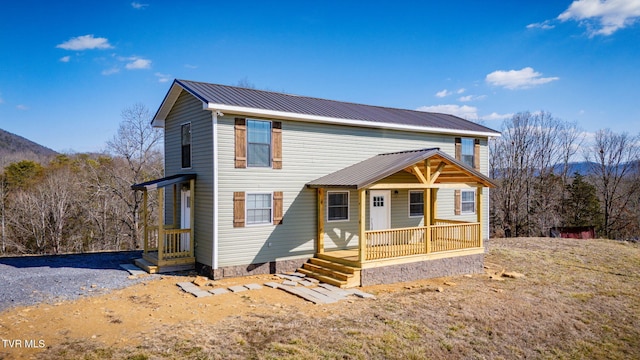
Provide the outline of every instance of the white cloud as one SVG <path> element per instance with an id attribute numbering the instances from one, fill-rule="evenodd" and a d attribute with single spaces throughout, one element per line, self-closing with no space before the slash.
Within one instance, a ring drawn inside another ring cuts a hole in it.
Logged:
<path id="1" fill-rule="evenodd" d="M 542 77 L 541 73 L 534 71 L 534 69 L 530 67 L 526 67 L 520 70 L 510 70 L 508 71 L 498 70 L 491 73 L 486 76 L 486 82 L 492 85 L 504 87 L 508 89 L 524 89 L 558 80 L 559 80 L 559 77 Z"/>
<path id="2" fill-rule="evenodd" d="M 131 5 L 133 8 L 138 10 L 143 9 L 149 6 L 149 4 L 144 4 L 136 2 L 132 2 Z"/>
<path id="3" fill-rule="evenodd" d="M 465 88 L 461 88 L 456 91 L 457 94 L 461 94 L 465 92 L 466 90 Z"/>
<path id="4" fill-rule="evenodd" d="M 439 113 L 443 113 L 457 116 L 462 118 L 469 119 L 478 119 L 477 108 L 472 106 L 464 105 L 442 104 L 444 105 L 424 106 L 420 107 L 416 110 L 421 111 Z"/>
<path id="5" fill-rule="evenodd" d="M 608 36 L 620 29 L 630 25 L 640 18 L 640 0 L 577 0 L 572 2 L 568 9 L 559 15 L 558 19 L 562 21 L 574 20 L 578 21 L 587 26 L 590 36 L 601 35 Z M 598 22 L 598 24 L 594 26 L 593 22 Z"/>
<path id="6" fill-rule="evenodd" d="M 61 58 L 60 57 L 59 61 L 62 62 L 66 63 L 70 61 L 71 57 L 69 56 L 65 56 Z"/>
<path id="7" fill-rule="evenodd" d="M 185 64 L 184 66 L 185 68 L 194 69 L 198 68 L 198 66 L 190 64 Z"/>
<path id="8" fill-rule="evenodd" d="M 482 116 L 481 119 L 486 120 L 502 120 L 507 119 L 513 117 L 514 114 L 512 113 L 503 114 L 499 114 L 495 112 L 491 113 L 492 114 Z"/>
<path id="9" fill-rule="evenodd" d="M 101 74 L 106 76 L 114 74 L 119 73 L 120 69 L 118 67 L 114 67 L 112 68 L 106 69 L 101 72 Z"/>
<path id="10" fill-rule="evenodd" d="M 22 111 L 26 111 L 30 108 L 25 105 L 21 104 L 20 104 L 16 106 L 17 109 Z"/>
<path id="11" fill-rule="evenodd" d="M 172 79 L 172 75 L 168 74 L 164 74 L 157 72 L 156 71 L 155 75 L 160 83 L 164 83 L 169 81 Z"/>
<path id="12" fill-rule="evenodd" d="M 125 65 L 125 68 L 129 70 L 144 69 L 149 69 L 151 66 L 152 61 L 150 60 L 136 57 L 132 57 L 127 60 L 131 61 Z"/>
<path id="13" fill-rule="evenodd" d="M 97 49 L 109 49 L 113 47 L 106 38 L 95 38 L 93 34 L 88 35 L 79 36 L 57 45 L 56 47 L 61 49 L 78 51 L 82 50 Z"/>
<path id="14" fill-rule="evenodd" d="M 526 26 L 527 29 L 538 29 L 547 30 L 555 28 L 555 25 L 552 25 L 552 24 L 550 20 L 547 20 L 540 23 L 533 23 Z"/>
<path id="15" fill-rule="evenodd" d="M 441 98 L 451 95 L 452 93 L 445 89 L 441 91 L 440 91 L 435 94 L 436 97 Z"/>
<path id="16" fill-rule="evenodd" d="M 467 102 L 481 100 L 486 98 L 486 95 L 466 95 L 468 96 L 463 96 L 459 98 L 458 97 L 458 101 L 463 102 Z"/>

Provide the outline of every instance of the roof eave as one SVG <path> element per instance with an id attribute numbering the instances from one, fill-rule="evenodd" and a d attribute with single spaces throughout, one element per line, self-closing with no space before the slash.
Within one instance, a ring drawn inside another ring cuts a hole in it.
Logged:
<path id="1" fill-rule="evenodd" d="M 410 131 L 430 133 L 461 135 L 466 135 L 480 137 L 498 137 L 502 135 L 498 132 L 462 130 L 421 126 L 388 123 L 341 118 L 337 118 L 306 114 L 263 109 L 237 106 L 224 104 L 208 103 L 203 108 L 213 111 L 219 111 L 239 115 L 249 116 L 268 117 L 283 120 L 290 120 L 341 125 L 360 127 L 379 128 L 384 129 L 404 131 Z"/>

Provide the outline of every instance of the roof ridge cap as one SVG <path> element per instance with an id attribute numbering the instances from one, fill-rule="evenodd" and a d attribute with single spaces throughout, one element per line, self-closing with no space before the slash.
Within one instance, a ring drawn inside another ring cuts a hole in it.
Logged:
<path id="1" fill-rule="evenodd" d="M 408 150 L 393 152 L 377 154 L 380 156 L 387 155 L 403 154 L 406 153 L 419 152 L 436 151 L 440 151 L 440 148 L 438 147 L 435 147 L 431 148 L 424 148 L 420 149 Z"/>

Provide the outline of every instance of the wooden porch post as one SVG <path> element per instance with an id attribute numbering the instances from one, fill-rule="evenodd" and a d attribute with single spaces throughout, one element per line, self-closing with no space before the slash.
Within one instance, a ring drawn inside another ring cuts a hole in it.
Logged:
<path id="1" fill-rule="evenodd" d="M 431 251 L 431 234 L 432 216 L 431 189 L 423 189 L 423 214 L 424 218 L 423 221 L 425 228 L 425 232 L 424 236 L 425 242 L 425 251 L 428 255 Z"/>
<path id="2" fill-rule="evenodd" d="M 483 248 L 483 210 L 483 206 L 482 202 L 483 196 L 482 197 L 483 188 L 481 187 L 477 187 L 476 190 L 476 207 L 477 221 L 480 225 L 479 226 L 478 234 L 479 238 L 479 246 Z"/>
<path id="3" fill-rule="evenodd" d="M 437 219 L 437 198 L 438 188 L 434 188 L 432 189 L 431 190 L 431 207 L 432 205 L 431 214 L 431 225 L 435 224 L 435 220 Z"/>
<path id="4" fill-rule="evenodd" d="M 157 189 L 158 195 L 158 238 L 157 242 L 158 252 L 158 260 L 159 262 L 163 259 L 164 235 L 164 188 L 160 187 Z"/>
<path id="5" fill-rule="evenodd" d="M 361 265 L 366 260 L 366 230 L 366 189 L 359 189 L 358 203 L 359 209 L 359 261 Z"/>
<path id="6" fill-rule="evenodd" d="M 324 254 L 324 195 L 325 193 L 324 188 L 317 188 L 317 227 L 316 250 L 316 254 Z"/>
<path id="7" fill-rule="evenodd" d="M 148 240 L 149 242 L 148 235 L 148 193 L 146 189 L 146 187 L 143 191 L 143 226 L 144 236 L 143 234 L 144 242 L 144 253 L 146 254 L 148 250 Z"/>
<path id="8" fill-rule="evenodd" d="M 195 241 L 194 235 L 195 215 L 195 180 L 191 178 L 190 183 L 190 239 L 190 257 L 194 257 Z"/>

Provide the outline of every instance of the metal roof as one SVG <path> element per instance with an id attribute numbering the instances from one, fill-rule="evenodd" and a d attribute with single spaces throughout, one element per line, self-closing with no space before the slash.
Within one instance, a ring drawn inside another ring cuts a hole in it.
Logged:
<path id="1" fill-rule="evenodd" d="M 391 124 L 395 125 L 468 132 L 487 134 L 491 136 L 500 136 L 499 132 L 476 123 L 452 115 L 353 103 L 253 89 L 176 79 L 172 86 L 172 91 L 176 84 L 199 99 L 210 108 L 220 105 L 251 109 L 258 109 L 276 112 L 365 122 L 371 124 Z M 163 121 L 169 109 L 178 96 L 170 90 L 153 120 Z"/>
<path id="2" fill-rule="evenodd" d="M 305 185 L 310 188 L 349 188 L 358 189 L 365 188 L 391 175 L 417 165 L 423 170 L 425 159 L 436 159 L 445 164 L 443 168 L 443 175 L 439 176 L 435 183 L 460 183 L 475 182 L 488 187 L 495 186 L 490 178 L 458 161 L 436 148 L 414 150 L 380 154 L 312 181 Z"/>
<path id="3" fill-rule="evenodd" d="M 153 180 L 146 182 L 132 185 L 131 188 L 133 190 L 154 190 L 160 187 L 165 187 L 173 184 L 185 182 L 194 179 L 198 176 L 195 174 L 177 174 L 170 176 Z"/>

